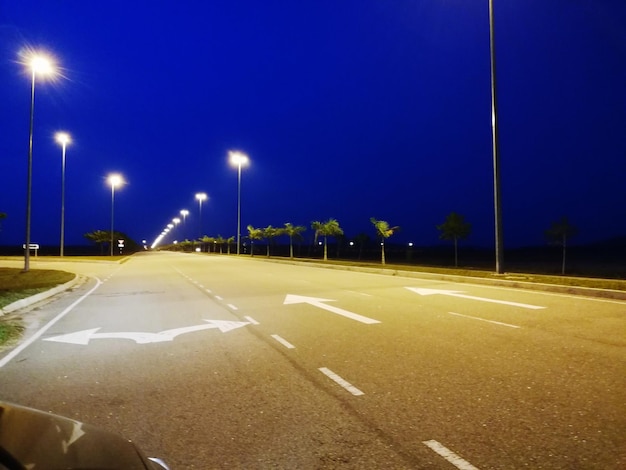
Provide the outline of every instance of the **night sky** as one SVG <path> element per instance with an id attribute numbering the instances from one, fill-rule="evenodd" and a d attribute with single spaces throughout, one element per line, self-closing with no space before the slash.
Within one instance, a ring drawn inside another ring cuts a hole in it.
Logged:
<path id="1" fill-rule="evenodd" d="M 246 226 L 281 226 L 287 222 L 310 227 L 311 221 L 337 218 L 349 238 L 363 231 L 373 235 L 371 216 L 402 227 L 389 241 L 439 244 L 437 226 L 453 211 L 463 214 L 473 228 L 468 244 L 491 247 L 494 243 L 488 0 L 315 0 L 170 1 L 0 0 L 0 212 L 8 213 L 0 233 L 0 246 L 24 243 L 31 73 L 20 61 L 20 53 L 28 49 L 47 52 L 55 58 L 59 72 L 55 79 L 38 78 L 36 85 L 33 152 L 32 242 L 48 245 L 59 244 L 61 193 L 61 148 L 54 140 L 55 131 L 69 131 L 73 141 L 67 149 L 66 190 L 66 245 L 86 243 L 83 233 L 110 229 L 111 191 L 105 180 L 110 172 L 120 172 L 128 183 L 115 192 L 115 228 L 150 244 L 182 208 L 191 211 L 184 226 L 166 240 L 237 234 L 237 170 L 228 163 L 228 150 L 245 151 L 252 164 L 242 172 L 242 236 Z M 543 232 L 564 215 L 580 230 L 573 243 L 588 243 L 626 235 L 626 1 L 620 0 L 495 0 L 502 204 L 505 247 L 545 244 Z M 194 194 L 202 190 L 210 196 L 202 207 L 202 227 Z"/>

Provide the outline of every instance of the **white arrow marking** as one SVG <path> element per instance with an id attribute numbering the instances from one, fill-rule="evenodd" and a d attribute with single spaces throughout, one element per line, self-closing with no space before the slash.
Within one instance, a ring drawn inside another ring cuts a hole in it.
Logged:
<path id="1" fill-rule="evenodd" d="M 285 299 L 283 304 L 285 305 L 289 304 L 306 303 L 345 317 L 367 324 L 373 324 L 380 323 L 380 321 L 363 316 L 346 310 L 324 304 L 323 302 L 329 302 L 334 300 L 327 299 L 294 295 L 288 294 Z"/>
<path id="2" fill-rule="evenodd" d="M 144 344 L 173 341 L 174 338 L 182 334 L 208 329 L 218 329 L 224 333 L 249 324 L 249 322 L 226 321 L 214 320 L 204 320 L 207 324 L 198 325 L 167 330 L 158 333 L 140 332 L 124 332 L 96 333 L 100 328 L 89 329 L 63 335 L 47 338 L 46 341 L 60 342 L 73 344 L 86 345 L 93 339 L 129 339 L 134 341 L 138 344 Z"/>
<path id="3" fill-rule="evenodd" d="M 407 287 L 405 288 L 423 296 L 439 294 L 461 298 L 481 301 L 506 305 L 519 307 L 529 309 L 543 309 L 546 307 L 507 301 L 504 301 L 486 298 L 467 295 L 463 294 L 462 291 L 457 291 L 433 289 L 419 288 Z"/>

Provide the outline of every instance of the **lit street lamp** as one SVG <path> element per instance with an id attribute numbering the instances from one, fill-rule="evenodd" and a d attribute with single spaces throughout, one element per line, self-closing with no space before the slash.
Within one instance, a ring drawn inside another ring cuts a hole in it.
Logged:
<path id="1" fill-rule="evenodd" d="M 185 209 L 181 210 L 180 211 L 180 215 L 181 215 L 183 219 L 182 218 L 183 227 L 182 231 L 183 233 L 181 234 L 184 239 L 187 231 L 186 228 L 186 223 L 185 225 L 187 215 L 189 214 L 189 211 Z"/>
<path id="2" fill-rule="evenodd" d="M 242 166 L 246 166 L 249 162 L 248 156 L 240 152 L 234 151 L 229 152 L 230 163 L 238 168 L 238 192 L 237 215 L 237 255 L 241 254 L 240 253 L 240 245 L 241 223 L 241 170 Z"/>
<path id="3" fill-rule="evenodd" d="M 111 222 L 110 245 L 110 256 L 113 256 L 114 230 L 114 202 L 115 190 L 116 186 L 121 186 L 124 181 L 121 175 L 117 174 L 112 174 L 108 176 L 107 180 L 111 187 Z"/>
<path id="4" fill-rule="evenodd" d="M 61 202 L 61 221 L 60 244 L 60 256 L 63 257 L 64 255 L 64 232 L 65 210 L 65 177 L 66 155 L 66 148 L 67 144 L 71 142 L 69 134 L 62 132 L 58 132 L 55 136 L 57 142 L 62 145 L 62 179 Z"/>
<path id="5" fill-rule="evenodd" d="M 24 253 L 24 272 L 29 271 L 30 265 L 31 226 L 31 211 L 32 189 L 32 160 L 33 138 L 34 109 L 35 91 L 36 74 L 49 75 L 55 71 L 50 59 L 43 56 L 34 54 L 27 58 L 26 64 L 30 67 L 32 72 L 31 89 L 30 124 L 29 135 L 28 165 L 27 176 L 27 190 L 26 213 L 26 223 Z"/>
<path id="6" fill-rule="evenodd" d="M 207 200 L 208 197 L 206 193 L 196 193 L 195 196 L 199 203 L 199 225 L 200 237 L 202 237 L 202 205 L 203 201 Z"/>

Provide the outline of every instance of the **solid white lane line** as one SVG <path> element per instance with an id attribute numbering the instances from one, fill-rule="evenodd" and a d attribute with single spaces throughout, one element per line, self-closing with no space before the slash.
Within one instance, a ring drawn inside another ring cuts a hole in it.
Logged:
<path id="1" fill-rule="evenodd" d="M 278 335 L 276 334 L 274 334 L 270 336 L 273 338 L 284 346 L 289 349 L 293 349 L 296 347 Z"/>
<path id="2" fill-rule="evenodd" d="M 261 324 L 260 323 L 250 316 L 244 316 L 244 318 L 248 320 L 251 324 L 257 325 Z"/>
<path id="3" fill-rule="evenodd" d="M 478 470 L 478 468 L 474 466 L 450 450 L 445 447 L 436 440 L 430 440 L 428 441 L 423 441 L 423 445 L 424 444 L 460 470 Z"/>
<path id="4" fill-rule="evenodd" d="M 334 381 L 352 394 L 356 396 L 364 395 L 364 392 L 355 387 L 338 375 L 333 372 L 329 369 L 325 367 L 317 369 L 319 370 L 332 380 Z"/>
<path id="5" fill-rule="evenodd" d="M 452 312 L 448 312 L 449 314 L 475 320 L 478 320 L 495 324 L 512 328 L 522 328 L 519 326 L 505 323 L 481 318 Z"/>
<path id="6" fill-rule="evenodd" d="M 228 307 L 233 310 L 238 310 L 238 309 L 235 305 L 228 303 L 230 304 L 227 304 Z"/>
<path id="7" fill-rule="evenodd" d="M 99 278 L 95 278 L 97 282 L 95 286 L 69 306 L 26 341 L 21 344 L 0 360 L 0 369 L 26 348 L 39 338 L 58 321 L 60 320 L 75 307 L 96 290 L 102 283 Z"/>

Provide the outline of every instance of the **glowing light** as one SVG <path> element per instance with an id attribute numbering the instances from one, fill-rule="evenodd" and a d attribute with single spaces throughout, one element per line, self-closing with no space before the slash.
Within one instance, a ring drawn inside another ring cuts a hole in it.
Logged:
<path id="1" fill-rule="evenodd" d="M 125 183 L 124 182 L 123 177 L 119 174 L 112 174 L 108 176 L 107 180 L 108 184 L 112 186 L 114 188 L 120 186 Z"/>
<path id="2" fill-rule="evenodd" d="M 69 134 L 65 132 L 58 132 L 55 134 L 55 138 L 56 142 L 62 145 L 66 145 L 72 142 Z"/>
<path id="3" fill-rule="evenodd" d="M 245 166 L 249 163 L 249 159 L 247 155 L 241 152 L 237 151 L 230 151 L 229 153 L 229 157 L 230 163 L 234 165 L 239 167 L 241 166 Z"/>

